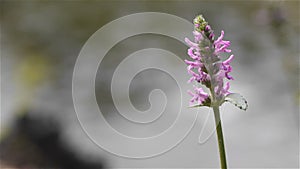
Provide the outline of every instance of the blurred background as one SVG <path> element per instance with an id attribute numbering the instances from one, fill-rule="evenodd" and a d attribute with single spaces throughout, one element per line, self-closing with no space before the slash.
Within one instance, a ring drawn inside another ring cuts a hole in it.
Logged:
<path id="1" fill-rule="evenodd" d="M 229 104 L 222 107 L 225 138 L 229 167 L 236 168 L 299 168 L 299 73 L 300 5 L 299 1 L 251 1 L 245 2 L 231 1 L 111 1 L 0 1 L 1 47 L 1 119 L 0 152 L 1 168 L 152 168 L 211 168 L 220 166 L 215 135 L 204 144 L 198 145 L 198 138 L 204 121 L 198 120 L 191 132 L 181 144 L 165 154 L 152 158 L 138 160 L 119 157 L 102 150 L 89 139 L 82 129 L 76 117 L 72 99 L 72 75 L 75 62 L 82 47 L 89 37 L 102 26 L 119 17 L 138 12 L 160 12 L 172 14 L 191 21 L 197 14 L 203 14 L 218 36 L 221 29 L 225 30 L 225 39 L 231 40 L 233 53 L 237 56 L 232 65 L 234 69 L 232 73 L 236 80 L 232 82 L 232 91 L 241 93 L 249 102 L 249 108 L 245 113 Z M 187 47 L 182 43 L 167 37 L 149 34 L 127 38 L 116 45 L 105 57 L 98 71 L 96 79 L 96 94 L 98 103 L 109 122 L 116 128 L 131 135 L 140 136 L 156 134 L 166 128 L 171 122 L 162 123 L 154 128 L 149 127 L 141 132 L 139 128 L 123 131 L 123 123 L 114 106 L 110 91 L 112 75 L 116 67 L 127 55 L 144 48 L 160 48 L 169 50 L 184 59 L 188 58 L 186 53 Z M 172 78 L 168 75 L 152 69 L 141 73 L 132 81 L 130 99 L 137 109 L 144 111 L 149 108 L 148 95 L 151 90 L 160 88 L 168 95 L 177 91 L 176 86 L 172 87 Z M 86 122 L 92 126 L 95 122 L 88 118 Z M 168 104 L 177 102 L 168 101 Z"/>

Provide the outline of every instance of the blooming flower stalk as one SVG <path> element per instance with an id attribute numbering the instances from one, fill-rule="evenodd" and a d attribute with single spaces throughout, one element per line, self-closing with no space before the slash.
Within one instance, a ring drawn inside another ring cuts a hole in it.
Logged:
<path id="1" fill-rule="evenodd" d="M 215 40 L 215 36 L 213 31 L 211 28 L 201 15 L 195 18 L 194 21 L 195 30 L 193 31 L 194 37 L 194 41 L 192 41 L 187 38 L 185 40 L 188 45 L 189 45 L 188 54 L 192 60 L 184 60 L 188 65 L 187 69 L 192 78 L 187 82 L 191 82 L 195 81 L 204 85 L 208 88 L 214 90 L 210 95 L 206 93 L 200 88 L 194 87 L 195 95 L 190 90 L 189 92 L 193 97 L 190 102 L 190 106 L 205 104 L 208 105 L 214 104 L 217 105 L 222 103 L 227 95 L 231 93 L 229 91 L 230 85 L 228 81 L 224 86 L 224 79 L 233 80 L 233 78 L 230 74 L 232 68 L 230 64 L 234 58 L 234 55 L 230 55 L 225 61 L 222 61 L 221 54 L 231 53 L 230 46 L 230 41 L 224 40 L 224 31 L 221 31 L 221 35 Z M 213 93 L 215 97 L 211 97 Z"/>
<path id="2" fill-rule="evenodd" d="M 221 35 L 215 39 L 215 35 L 210 25 L 205 20 L 201 14 L 194 19 L 194 32 L 193 30 L 194 40 L 191 40 L 185 37 L 185 41 L 189 47 L 187 53 L 191 59 L 184 61 L 187 65 L 187 72 L 191 77 L 188 82 L 191 83 L 200 83 L 204 87 L 198 87 L 194 85 L 194 90 L 187 92 L 193 97 L 190 101 L 190 106 L 193 107 L 207 106 L 213 108 L 215 117 L 215 121 L 218 139 L 220 158 L 221 164 L 221 168 L 227 168 L 225 151 L 219 108 L 225 101 L 229 101 L 241 109 L 246 110 L 248 106 L 246 100 L 241 95 L 229 92 L 230 85 L 229 81 L 235 79 L 230 74 L 232 70 L 230 63 L 234 60 L 234 56 L 231 52 L 230 45 L 230 41 L 224 40 L 224 31 L 221 31 Z M 205 92 L 204 86 L 208 89 Z"/>

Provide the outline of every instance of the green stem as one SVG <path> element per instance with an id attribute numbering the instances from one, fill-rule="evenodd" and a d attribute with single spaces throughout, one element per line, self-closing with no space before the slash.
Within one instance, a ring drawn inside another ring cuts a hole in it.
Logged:
<path id="1" fill-rule="evenodd" d="M 221 167 L 223 169 L 227 169 L 226 158 L 225 148 L 224 143 L 223 135 L 221 121 L 219 109 L 219 106 L 213 106 L 215 121 L 216 128 L 217 132 L 217 136 L 218 142 L 219 152 Z"/>
<path id="2" fill-rule="evenodd" d="M 205 64 L 205 67 L 208 72 L 208 73 L 211 78 L 210 93 L 211 91 L 211 105 L 213 109 L 214 113 L 216 129 L 217 131 L 217 135 L 219 151 L 220 161 L 221 165 L 221 169 L 227 169 L 226 158 L 225 148 L 224 143 L 223 135 L 221 121 L 219 109 L 219 105 L 220 105 L 216 97 L 215 88 L 215 82 L 213 78 L 211 77 L 214 77 L 213 70 L 213 63 L 212 63 L 208 62 L 210 63 Z"/>

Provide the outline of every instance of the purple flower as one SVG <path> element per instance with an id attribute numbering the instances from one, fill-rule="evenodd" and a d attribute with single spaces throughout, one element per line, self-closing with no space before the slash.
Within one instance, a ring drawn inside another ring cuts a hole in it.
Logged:
<path id="1" fill-rule="evenodd" d="M 188 65 L 187 70 L 188 74 L 192 76 L 191 77 L 188 82 L 190 83 L 194 81 L 200 83 L 210 89 L 210 94 L 206 93 L 202 88 L 194 87 L 194 93 L 188 90 L 188 92 L 192 97 L 190 104 L 191 105 L 195 104 L 200 105 L 207 101 L 211 101 L 210 105 L 211 104 L 220 104 L 228 94 L 230 94 L 229 90 L 230 86 L 229 82 L 224 83 L 224 79 L 233 80 L 233 77 L 229 73 L 233 70 L 230 64 L 234 58 L 234 55 L 230 55 L 227 59 L 222 59 L 221 54 L 231 53 L 230 46 L 230 41 L 223 40 L 224 36 L 224 31 L 222 30 L 220 35 L 215 41 L 215 36 L 213 31 L 211 27 L 205 20 L 201 14 L 194 19 L 194 29 L 193 33 L 194 37 L 194 42 L 185 37 L 185 42 L 188 44 L 189 48 L 187 53 L 192 60 L 185 60 L 185 63 Z"/>
<path id="2" fill-rule="evenodd" d="M 224 52 L 226 53 L 230 53 L 231 51 L 231 50 L 227 48 L 230 46 L 230 41 L 224 41 L 223 39 L 224 35 L 224 31 L 222 29 L 220 37 L 215 41 L 214 40 L 215 54 L 217 55 Z"/>
<path id="3" fill-rule="evenodd" d="M 192 104 L 196 103 L 196 105 L 200 105 L 206 101 L 206 99 L 210 96 L 205 92 L 204 92 L 202 88 L 197 88 L 199 87 L 194 86 L 194 92 L 196 93 L 194 93 L 189 90 L 188 92 L 192 97 L 192 99 L 190 101 L 190 105 L 194 105 Z"/>

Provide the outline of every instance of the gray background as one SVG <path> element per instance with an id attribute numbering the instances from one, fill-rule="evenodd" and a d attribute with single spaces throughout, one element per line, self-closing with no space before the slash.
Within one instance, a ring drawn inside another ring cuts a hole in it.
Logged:
<path id="1" fill-rule="evenodd" d="M 251 1 L 247 2 L 231 1 L 215 1 L 211 2 L 201 1 L 144 2 L 130 1 L 91 1 L 87 3 L 79 1 L 26 1 L 1 1 L 1 12 L 1 132 L 10 127 L 17 113 L 24 104 L 32 110 L 38 110 L 38 115 L 55 118 L 63 125 L 63 139 L 67 146 L 72 147 L 84 157 L 96 159 L 101 158 L 107 159 L 108 165 L 113 168 L 168 167 L 173 168 L 207 168 L 219 166 L 217 145 L 215 135 L 203 144 L 198 144 L 198 139 L 204 121 L 198 120 L 191 132 L 182 143 L 170 151 L 158 157 L 140 160 L 129 159 L 118 157 L 104 151 L 91 142 L 80 127 L 74 109 L 72 101 L 72 72 L 76 59 L 81 48 L 87 39 L 102 26 L 113 20 L 126 15 L 138 12 L 162 12 L 176 15 L 191 21 L 198 14 L 202 13 L 218 35 L 221 29 L 225 29 L 225 39 L 231 40 L 233 52 L 237 58 L 232 62 L 233 70 L 232 74 L 236 80 L 232 81 L 232 91 L 241 93 L 248 101 L 249 109 L 244 112 L 228 104 L 224 105 L 221 110 L 223 115 L 223 125 L 229 166 L 233 168 L 299 168 L 299 162 L 299 18 L 299 1 L 279 2 L 281 1 L 267 2 Z M 172 51 L 183 59 L 189 58 L 185 53 L 187 48 L 184 44 L 163 36 L 146 34 L 132 37 L 117 44 L 105 58 L 98 72 L 96 83 L 96 92 L 97 98 L 109 122 L 116 128 L 137 136 L 143 136 L 144 132 L 140 132 L 138 128 L 128 128 L 119 122 L 117 112 L 109 112 L 114 110 L 109 90 L 109 83 L 113 69 L 124 57 L 135 51 L 149 47 L 156 47 Z M 149 108 L 148 95 L 151 90 L 155 88 L 165 89 L 165 93 L 170 95 L 174 92 L 178 91 L 171 77 L 166 74 L 152 70 L 140 73 L 132 82 L 131 99 L 136 108 L 142 110 Z M 146 136 L 163 130 L 172 122 L 173 117 L 160 125 L 147 129 Z M 30 79 L 36 72 L 41 74 L 36 82 Z M 92 125 L 96 122 L 88 118 L 86 122 Z M 200 112 L 207 112 L 207 109 L 200 109 Z M 153 85 L 149 85 L 149 80 L 154 81 Z"/>

